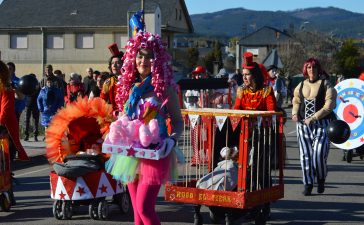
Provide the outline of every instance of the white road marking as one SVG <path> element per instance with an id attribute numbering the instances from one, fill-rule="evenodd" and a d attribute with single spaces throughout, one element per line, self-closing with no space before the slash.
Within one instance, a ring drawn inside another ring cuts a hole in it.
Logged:
<path id="1" fill-rule="evenodd" d="M 20 174 L 13 176 L 15 177 L 19 177 L 30 174 L 40 172 L 45 170 L 49 170 L 51 168 L 44 168 L 42 169 L 33 171 Z"/>

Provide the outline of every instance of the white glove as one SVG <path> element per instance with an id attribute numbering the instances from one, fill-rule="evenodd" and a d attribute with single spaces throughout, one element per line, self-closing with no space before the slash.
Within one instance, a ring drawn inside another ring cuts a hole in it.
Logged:
<path id="1" fill-rule="evenodd" d="M 166 138 L 163 143 L 160 149 L 159 148 L 160 156 L 161 159 L 167 157 L 170 153 L 175 145 L 175 140 L 172 138 Z"/>

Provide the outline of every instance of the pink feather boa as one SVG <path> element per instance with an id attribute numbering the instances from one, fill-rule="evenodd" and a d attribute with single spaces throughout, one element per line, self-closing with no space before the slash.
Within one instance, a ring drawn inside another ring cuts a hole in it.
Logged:
<path id="1" fill-rule="evenodd" d="M 162 100 L 166 99 L 165 92 L 170 85 L 177 91 L 177 86 L 173 79 L 173 73 L 171 63 L 172 59 L 166 49 L 166 45 L 158 34 L 154 35 L 148 32 L 139 32 L 134 38 L 130 39 L 125 47 L 126 51 L 123 57 L 122 75 L 118 76 L 117 91 L 115 101 L 120 111 L 123 111 L 123 107 L 129 96 L 130 90 L 138 75 L 135 63 L 136 55 L 140 49 L 152 49 L 154 56 L 151 67 L 152 75 L 152 79 L 151 83 L 157 96 Z"/>

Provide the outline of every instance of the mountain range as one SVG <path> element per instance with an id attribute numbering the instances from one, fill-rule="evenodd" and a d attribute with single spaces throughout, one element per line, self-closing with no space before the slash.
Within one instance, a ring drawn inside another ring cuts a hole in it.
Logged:
<path id="1" fill-rule="evenodd" d="M 194 27 L 195 35 L 200 36 L 216 36 L 229 38 L 237 36 L 239 37 L 247 35 L 264 26 L 270 26 L 283 31 L 292 28 L 295 30 L 317 31 L 325 33 L 333 37 L 342 38 L 364 38 L 364 14 L 356 13 L 333 7 L 321 8 L 323 7 L 315 7 L 313 8 L 299 9 L 292 11 L 257 11 L 239 8 L 228 9 L 212 13 L 196 14 L 190 15 Z"/>

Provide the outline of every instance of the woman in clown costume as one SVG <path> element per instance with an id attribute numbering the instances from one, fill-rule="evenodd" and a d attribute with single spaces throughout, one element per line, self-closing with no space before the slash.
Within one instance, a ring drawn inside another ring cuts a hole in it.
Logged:
<path id="1" fill-rule="evenodd" d="M 138 120 L 143 125 L 148 125 L 150 121 L 156 119 L 158 126 L 159 141 L 143 147 L 148 148 L 160 149 L 161 159 L 157 160 L 144 159 L 125 156 L 115 156 L 114 154 L 106 164 L 106 170 L 113 175 L 113 177 L 127 183 L 131 198 L 134 210 L 134 223 L 137 225 L 150 225 L 160 224 L 160 221 L 155 211 L 155 204 L 160 187 L 168 180 L 173 179 L 173 175 L 175 170 L 176 158 L 173 148 L 182 132 L 183 128 L 183 122 L 180 110 L 177 93 L 177 87 L 173 80 L 172 68 L 170 64 L 171 59 L 161 38 L 148 32 L 139 32 L 135 37 L 128 42 L 123 59 L 123 73 L 119 78 L 116 101 L 123 117 L 127 116 L 130 121 Z M 167 131 L 166 118 L 171 117 L 172 129 L 169 135 Z M 114 129 L 110 129 L 109 137 L 113 136 Z"/>

